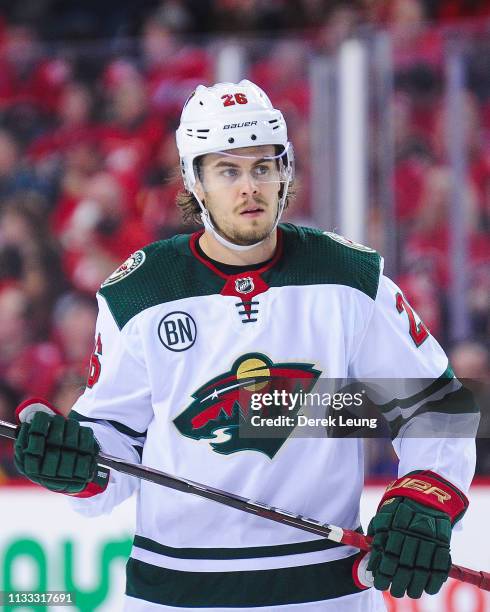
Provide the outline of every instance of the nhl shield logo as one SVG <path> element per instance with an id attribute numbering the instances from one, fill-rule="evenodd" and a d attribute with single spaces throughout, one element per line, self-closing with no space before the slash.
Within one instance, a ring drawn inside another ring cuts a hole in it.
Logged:
<path id="1" fill-rule="evenodd" d="M 238 293 L 245 294 L 251 293 L 254 289 L 254 285 L 252 277 L 247 277 L 243 278 L 235 279 L 235 288 Z"/>

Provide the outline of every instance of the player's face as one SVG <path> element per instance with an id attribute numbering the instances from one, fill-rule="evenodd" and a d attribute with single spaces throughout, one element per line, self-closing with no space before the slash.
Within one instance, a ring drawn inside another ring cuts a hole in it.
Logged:
<path id="1" fill-rule="evenodd" d="M 204 203 L 210 214 L 214 225 L 221 235 L 235 244 L 244 245 L 254 244 L 266 238 L 273 228 L 277 214 L 281 181 L 278 159 L 266 159 L 275 156 L 275 147 L 271 145 L 235 149 L 228 152 L 207 154 L 203 157 L 200 175 L 201 179 L 196 188 L 197 194 Z"/>

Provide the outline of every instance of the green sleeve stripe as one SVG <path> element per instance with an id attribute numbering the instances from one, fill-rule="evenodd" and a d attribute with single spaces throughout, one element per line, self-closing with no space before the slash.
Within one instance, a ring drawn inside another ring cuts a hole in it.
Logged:
<path id="1" fill-rule="evenodd" d="M 119 432 L 134 438 L 145 437 L 147 432 L 139 432 L 119 422 L 113 420 L 103 419 L 99 419 L 91 418 L 76 412 L 73 410 L 69 413 L 68 417 L 76 420 L 82 423 L 85 422 L 101 423 L 105 422 L 110 424 L 112 426 Z"/>
<path id="2" fill-rule="evenodd" d="M 393 439 L 397 436 L 401 427 L 407 424 L 409 421 L 422 414 L 431 412 L 455 415 L 471 414 L 475 414 L 479 413 L 479 409 L 474 399 L 472 392 L 464 387 L 445 395 L 443 398 L 425 403 L 408 418 L 398 417 L 388 423 L 390 427 Z"/>
<path id="3" fill-rule="evenodd" d="M 133 446 L 133 448 L 137 453 L 139 457 L 140 461 L 142 460 L 143 448 L 142 446 Z"/>
<path id="4" fill-rule="evenodd" d="M 236 571 L 224 572 L 194 572 L 173 570 L 156 566 L 131 558 L 127 565 L 127 583 L 126 592 L 128 596 L 162 605 L 187 608 L 242 608 L 263 606 L 265 610 L 275 609 L 275 606 L 326 600 L 361 592 L 352 579 L 352 568 L 356 555 L 339 560 L 297 567 L 292 567 L 269 570 Z"/>
<path id="5" fill-rule="evenodd" d="M 211 559 L 216 560 L 257 558 L 283 556 L 288 555 L 309 553 L 338 547 L 341 544 L 324 539 L 319 539 L 310 541 L 272 546 L 229 548 L 176 548 L 164 545 L 146 537 L 136 535 L 134 538 L 134 546 L 159 554 L 174 558 L 187 559 Z M 358 527 L 357 531 L 362 532 L 362 528 Z"/>
<path id="6" fill-rule="evenodd" d="M 385 404 L 378 405 L 378 409 L 383 413 L 386 413 L 397 407 L 404 408 L 408 408 L 427 397 L 432 395 L 446 386 L 454 379 L 454 373 L 449 364 L 447 368 L 444 372 L 438 379 L 434 380 L 425 388 L 413 395 L 403 399 L 397 398 L 394 399 Z"/>

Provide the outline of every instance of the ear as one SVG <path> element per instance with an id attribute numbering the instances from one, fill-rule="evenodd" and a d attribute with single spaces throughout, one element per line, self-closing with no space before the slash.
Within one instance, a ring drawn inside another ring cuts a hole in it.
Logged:
<path id="1" fill-rule="evenodd" d="M 203 187 L 200 181 L 198 180 L 197 180 L 195 185 L 194 190 L 201 202 L 204 202 L 204 198 L 205 194 Z"/>

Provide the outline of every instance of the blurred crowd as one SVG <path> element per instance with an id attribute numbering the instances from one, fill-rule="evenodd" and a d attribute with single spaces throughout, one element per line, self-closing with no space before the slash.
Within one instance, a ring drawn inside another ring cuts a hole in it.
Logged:
<path id="1" fill-rule="evenodd" d="M 66 413 L 83 390 L 94 339 L 96 311 L 94 295 L 103 280 L 135 250 L 152 241 L 183 231 L 174 200 L 180 187 L 174 134 L 184 101 L 197 84 L 215 81 L 215 32 L 247 35 L 248 77 L 269 92 L 274 104 L 284 111 L 296 153 L 300 192 L 289 219 L 309 219 L 309 119 L 310 103 L 307 58 L 334 53 L 342 41 L 366 27 L 393 30 L 395 73 L 395 92 L 392 100 L 395 146 L 394 188 L 399 236 L 400 273 L 397 280 L 430 329 L 448 351 L 455 370 L 460 377 L 489 379 L 490 275 L 490 34 L 490 8 L 487 2 L 454 0 L 442 3 L 426 0 L 335 2 L 324 0 L 174 0 L 138 3 L 138 15 L 128 2 L 85 3 L 27 0 L 17 3 L 0 3 L 0 419 L 12 421 L 14 408 L 25 396 L 45 397 Z M 431 21 L 447 24 L 461 17 L 470 18 L 474 43 L 466 53 L 469 68 L 464 111 L 468 165 L 465 206 L 470 238 L 471 279 L 467 302 L 471 315 L 471 336 L 457 346 L 448 346 L 447 330 L 448 252 L 448 213 L 452 182 L 447 157 L 443 62 L 447 26 L 436 26 Z M 393 470 L 392 450 L 382 447 L 371 450 L 371 473 L 385 476 Z M 369 211 L 370 242 L 375 246 L 384 220 L 374 201 Z M 10 458 L 11 446 L 0 441 L 0 477 L 15 474 Z M 482 456 L 480 472 L 490 474 L 490 451 Z M 250 45 L 251 32 L 259 32 L 256 43 Z M 88 42 L 104 37 L 103 45 Z M 264 32 L 278 34 L 264 40 Z"/>
<path id="2" fill-rule="evenodd" d="M 415 2 L 401 2 L 389 0 L 165 0 L 141 0 L 137 3 L 126 0 L 85 0 L 82 4 L 77 0 L 20 0 L 14 3 L 0 0 L 0 14 L 4 14 L 7 20 L 35 24 L 41 36 L 45 39 L 80 41 L 118 37 L 132 37 L 140 34 L 148 13 L 159 11 L 174 31 L 201 34 L 230 32 L 234 35 L 245 32 L 264 33 L 268 35 L 286 30 L 315 29 L 326 20 L 338 22 L 338 10 L 351 13 L 351 19 L 359 24 L 389 25 L 406 24 L 407 20 L 420 21 L 417 13 L 422 13 L 423 20 L 442 23 L 449 23 L 462 19 L 478 19 L 490 15 L 490 7 L 486 0 L 419 0 Z"/>

